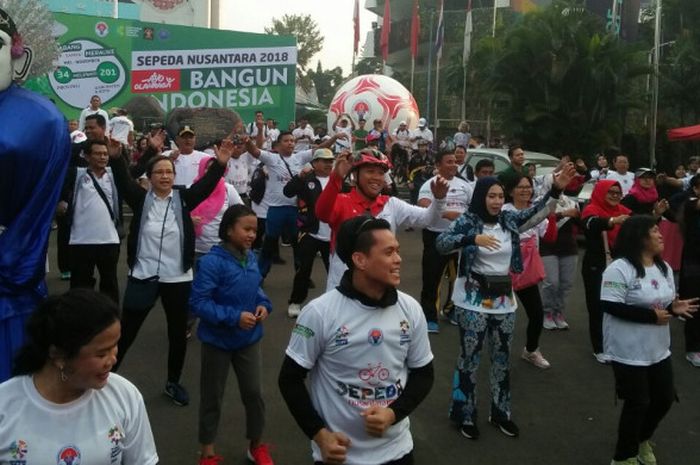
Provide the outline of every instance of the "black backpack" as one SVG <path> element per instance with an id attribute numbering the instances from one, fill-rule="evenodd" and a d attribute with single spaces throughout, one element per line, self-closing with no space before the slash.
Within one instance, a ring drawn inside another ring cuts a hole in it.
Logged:
<path id="1" fill-rule="evenodd" d="M 261 162 L 256 168 L 252 174 L 249 186 L 250 186 L 249 195 L 251 201 L 260 204 L 263 199 L 265 192 L 266 187 L 267 175 L 263 170 L 264 166 Z"/>

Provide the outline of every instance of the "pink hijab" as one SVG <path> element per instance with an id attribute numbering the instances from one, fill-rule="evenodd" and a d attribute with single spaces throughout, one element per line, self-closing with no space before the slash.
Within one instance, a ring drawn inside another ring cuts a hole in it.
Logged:
<path id="1" fill-rule="evenodd" d="M 227 193 L 224 179 L 222 176 L 218 181 L 216 186 L 210 195 L 194 209 L 190 212 L 192 218 L 198 217 L 202 220 L 198 223 L 194 221 L 195 237 L 201 236 L 204 226 L 214 220 L 224 205 Z M 196 182 L 202 178 L 206 172 L 208 164 L 215 158 L 213 157 L 202 158 L 199 164 L 198 171 L 198 175 L 194 182 Z"/>

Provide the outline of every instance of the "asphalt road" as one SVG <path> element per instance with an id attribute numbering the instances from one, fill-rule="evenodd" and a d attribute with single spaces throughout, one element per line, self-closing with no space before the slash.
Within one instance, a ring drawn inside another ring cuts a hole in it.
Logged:
<path id="1" fill-rule="evenodd" d="M 567 331 L 543 332 L 540 349 L 553 366 L 550 370 L 540 370 L 519 359 L 524 344 L 526 317 L 522 309 L 518 310 L 517 329 L 512 351 L 513 420 L 521 427 L 520 438 L 508 438 L 486 423 L 488 412 L 488 357 L 484 356 L 480 372 L 479 397 L 481 438 L 476 442 L 463 438 L 447 419 L 452 376 L 458 349 L 458 330 L 443 321 L 440 334 L 429 337 L 435 357 L 436 379 L 432 392 L 410 418 L 417 464 L 442 465 L 452 464 L 509 465 L 580 465 L 609 464 L 613 453 L 620 403 L 615 401 L 612 369 L 594 362 L 589 344 L 582 283 L 578 274 L 578 281 L 570 300 L 566 318 L 572 328 Z M 200 361 L 200 344 L 194 336 L 190 342 L 182 381 L 189 391 L 193 402 L 187 407 L 176 407 L 161 393 L 165 383 L 167 342 L 164 314 L 159 304 L 151 313 L 124 362 L 120 373 L 137 385 L 144 396 L 162 465 L 196 464 L 198 457 L 197 427 Z M 291 249 L 283 248 L 282 255 L 289 264 L 274 266 L 264 286 L 275 308 L 266 323 L 263 341 L 264 365 L 264 388 L 267 412 L 264 440 L 272 444 L 272 455 L 278 465 L 312 464 L 309 443 L 288 412 L 277 387 L 277 377 L 293 323 L 285 314 L 292 281 Z M 680 403 L 674 405 L 654 437 L 658 462 L 664 465 L 700 465 L 700 369 L 691 367 L 684 359 L 682 323 L 675 320 L 672 324 L 673 363 Z M 230 373 L 217 446 L 227 465 L 247 463 L 244 417 L 235 379 Z M 420 256 L 422 247 L 420 232 L 400 233 L 403 260 L 401 289 L 418 299 L 421 286 Z M 51 269 L 48 278 L 50 292 L 57 293 L 68 289 L 67 283 L 60 281 L 56 267 L 55 234 L 52 234 L 50 251 Z M 315 266 L 313 278 L 318 285 L 310 297 L 318 296 L 325 285 L 325 272 L 319 259 Z M 120 262 L 121 286 L 126 282 L 125 245 Z"/>

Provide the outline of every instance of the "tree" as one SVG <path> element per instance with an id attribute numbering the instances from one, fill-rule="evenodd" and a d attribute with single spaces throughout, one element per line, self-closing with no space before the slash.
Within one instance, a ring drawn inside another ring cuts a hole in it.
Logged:
<path id="1" fill-rule="evenodd" d="M 342 83 L 344 79 L 341 66 L 325 70 L 323 69 L 320 61 L 318 61 L 316 70 L 309 70 L 307 73 L 307 77 L 312 81 L 317 92 L 319 103 L 324 106 L 329 106 L 336 90 Z"/>
<path id="2" fill-rule="evenodd" d="M 321 34 L 316 21 L 312 19 L 311 15 L 291 15 L 285 14 L 281 19 L 273 18 L 271 27 L 265 27 L 266 34 L 288 35 L 292 35 L 296 37 L 297 41 L 297 66 L 301 71 L 305 71 L 309 62 L 314 55 L 323 49 L 324 38 Z"/>
<path id="3" fill-rule="evenodd" d="M 381 57 L 365 57 L 360 59 L 357 63 L 355 67 L 355 72 L 357 75 L 374 74 L 383 74 L 383 63 Z"/>

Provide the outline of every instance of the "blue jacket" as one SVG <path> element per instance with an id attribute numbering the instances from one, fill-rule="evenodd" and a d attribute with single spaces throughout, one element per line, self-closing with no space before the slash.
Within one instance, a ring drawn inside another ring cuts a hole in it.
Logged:
<path id="1" fill-rule="evenodd" d="M 436 250 L 442 254 L 447 254 L 455 250 L 460 250 L 461 258 L 459 264 L 458 277 L 469 277 L 478 249 L 475 242 L 476 236 L 483 233 L 484 224 L 480 217 L 471 212 L 467 211 L 450 224 L 449 228 L 438 236 L 436 240 Z M 514 211 L 500 211 L 497 220 L 501 227 L 511 235 L 512 247 L 512 252 L 509 271 L 519 273 L 523 271 L 522 258 L 520 247 L 520 227 L 547 206 L 549 199 L 559 197 L 560 191 L 553 189 L 532 206 L 524 210 Z"/>
<path id="2" fill-rule="evenodd" d="M 193 283 L 189 302 L 192 310 L 200 319 L 197 335 L 201 341 L 227 351 L 237 350 L 253 344 L 261 339 L 263 334 L 262 324 L 257 324 L 252 330 L 244 330 L 239 327 L 240 314 L 244 311 L 254 313 L 257 306 L 263 305 L 271 312 L 272 304 L 260 286 L 262 279 L 254 252 L 248 251 L 246 260 L 243 264 L 222 247 L 217 245 L 207 254 L 199 260 Z"/>

